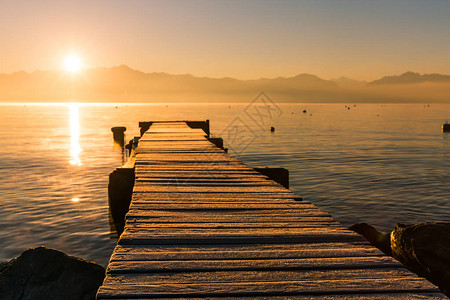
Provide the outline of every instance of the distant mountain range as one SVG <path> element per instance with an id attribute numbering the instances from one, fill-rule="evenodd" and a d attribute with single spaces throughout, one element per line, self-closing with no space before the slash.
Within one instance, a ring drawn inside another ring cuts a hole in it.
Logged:
<path id="1" fill-rule="evenodd" d="M 386 76 L 378 80 L 373 81 L 367 84 L 373 85 L 392 84 L 411 84 L 418 83 L 433 82 L 442 83 L 440 82 L 446 83 L 450 83 L 450 75 L 432 74 L 424 74 L 422 75 L 418 73 L 412 72 L 407 72 L 397 76 Z"/>
<path id="2" fill-rule="evenodd" d="M 189 74 L 175 75 L 164 73 L 145 73 L 123 65 L 118 67 L 86 69 L 78 74 L 70 74 L 59 71 L 36 71 L 31 73 L 19 72 L 8 74 L 0 74 L 0 101 L 43 102 L 87 101 L 92 102 L 161 102 L 165 101 L 188 102 L 249 102 L 260 92 L 264 91 L 279 102 L 411 102 L 450 102 L 450 76 L 437 74 L 423 74 L 409 72 L 396 76 L 387 76 L 371 82 L 364 82 L 342 77 L 334 80 L 325 80 L 310 74 L 302 74 L 292 77 L 264 78 L 253 80 L 240 80 L 232 78 L 219 78 L 197 77 Z"/>

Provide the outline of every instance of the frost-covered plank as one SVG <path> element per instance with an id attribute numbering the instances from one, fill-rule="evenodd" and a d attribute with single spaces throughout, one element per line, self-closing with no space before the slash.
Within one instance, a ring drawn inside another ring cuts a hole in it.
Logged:
<path id="1" fill-rule="evenodd" d="M 234 218 L 227 221 L 236 221 L 236 218 L 257 218 L 273 220 L 275 221 L 278 218 L 287 218 L 292 219 L 305 217 L 309 216 L 314 217 L 329 217 L 330 215 L 317 209 L 297 209 L 293 210 L 279 209 L 275 210 L 267 209 L 261 209 L 257 211 L 244 209 L 226 210 L 221 211 L 219 210 L 210 211 L 204 210 L 184 210 L 181 206 L 179 209 L 167 210 L 162 209 L 158 210 L 149 208 L 147 209 L 133 209 L 128 212 L 127 217 L 176 217 L 183 218 L 184 221 L 189 220 L 193 221 L 199 218 L 217 218 L 217 222 L 223 219 L 230 218 Z"/>
<path id="2" fill-rule="evenodd" d="M 160 284 L 120 284 L 121 288 L 117 288 L 117 284 L 112 283 L 103 286 L 98 295 L 99 300 L 105 297 L 187 297 L 233 296 L 237 297 L 241 296 L 254 297 L 265 296 L 269 295 L 278 296 L 302 295 L 306 296 L 313 295 L 328 295 L 348 293 L 348 294 L 381 293 L 405 292 L 408 293 L 420 291 L 429 292 L 438 292 L 436 288 L 432 287 L 421 279 L 417 278 L 381 278 L 375 279 L 371 278 L 365 279 L 361 279 L 352 281 L 346 280 L 313 280 L 278 282 L 248 282 L 214 283 L 205 284 L 199 283 L 190 283 L 184 284 L 170 283 L 162 285 Z"/>
<path id="3" fill-rule="evenodd" d="M 172 192 L 170 195 L 170 199 L 186 200 L 187 199 L 191 200 L 194 199 L 198 201 L 210 200 L 219 201 L 245 201 L 285 201 L 283 200 L 292 201 L 303 201 L 301 197 L 291 192 L 287 193 L 254 193 L 250 194 L 242 193 L 202 193 L 194 192 L 190 193 L 176 192 Z M 133 199 L 139 200 L 140 199 L 165 199 L 164 195 L 158 192 L 153 193 L 151 192 L 133 192 Z"/>
<path id="4" fill-rule="evenodd" d="M 230 259 L 234 260 L 255 259 L 270 259 L 303 258 L 338 257 L 382 256 L 385 256 L 382 252 L 372 246 L 366 245 L 357 245 L 349 243 L 307 243 L 303 244 L 284 244 L 262 245 L 209 245 L 202 245 L 182 246 L 178 245 L 168 246 L 148 246 L 118 245 L 115 249 L 110 261 L 125 261 L 129 260 L 133 261 L 182 260 L 197 260 Z"/>
<path id="5" fill-rule="evenodd" d="M 196 193 L 261 193 L 259 194 L 268 193 L 274 193 L 293 194 L 293 193 L 279 185 L 267 186 L 248 186 L 250 187 L 242 186 L 235 186 L 227 187 L 229 186 L 219 187 L 204 187 L 206 186 L 193 187 L 181 185 L 176 185 L 175 187 L 166 185 L 136 184 L 134 188 L 134 192 L 158 192 L 171 193 L 175 192 Z"/>
<path id="6" fill-rule="evenodd" d="M 239 271 L 233 272 L 227 271 L 205 272 L 190 272 L 141 274 L 137 273 L 133 274 L 113 274 L 105 284 L 115 284 L 119 283 L 126 284 L 141 284 L 144 282 L 157 284 L 158 283 L 177 283 L 182 284 L 195 283 L 244 282 L 278 282 L 307 281 L 315 280 L 318 281 L 342 281 L 346 280 L 353 281 L 369 279 L 375 280 L 388 278 L 397 279 L 417 279 L 417 276 L 403 268 L 380 268 L 368 269 L 365 268 L 361 269 L 343 269 L 321 270 L 305 270 L 261 271 L 257 272 L 251 271 Z M 429 284 L 424 287 L 431 288 Z M 369 287 L 370 283 L 364 282 Z"/>
<path id="7" fill-rule="evenodd" d="M 360 235 L 354 233 L 341 227 L 291 227 L 287 228 L 283 227 L 236 227 L 238 228 L 228 227 L 224 228 L 219 226 L 209 228 L 201 227 L 180 227 L 176 228 L 170 227 L 162 227 L 154 228 L 144 223 L 142 226 L 127 226 L 123 234 L 126 235 L 122 238 L 137 236 L 135 237 L 148 236 L 152 238 L 171 236 L 186 236 L 197 235 L 203 238 L 209 237 L 214 238 L 221 236 L 226 237 L 248 237 L 271 237 L 276 238 L 285 236 L 294 237 L 310 236 L 314 235 L 321 236 L 330 236 L 355 237 L 360 238 Z"/>
<path id="8" fill-rule="evenodd" d="M 189 260 L 149 261 L 111 261 L 108 267 L 107 273 L 121 274 L 144 273 L 171 272 L 201 272 L 224 271 L 272 271 L 301 270 L 325 270 L 375 268 L 388 268 L 403 267 L 400 263 L 394 259 L 386 256 L 361 256 L 356 257 L 341 257 L 309 258 L 264 259 L 230 260 L 225 259 L 223 260 L 216 259 L 212 260 Z"/>
<path id="9" fill-rule="evenodd" d="M 253 235 L 233 233 L 213 234 L 187 233 L 183 234 L 159 232 L 153 235 L 141 234 L 133 232 L 129 233 L 126 230 L 122 235 L 119 241 L 119 245 L 166 245 L 183 244 L 187 245 L 198 244 L 258 244 L 291 243 L 314 243 L 364 241 L 364 239 L 359 236 L 339 232 L 324 234 L 290 234 L 280 235 L 260 233 Z"/>
<path id="10" fill-rule="evenodd" d="M 272 223 L 206 223 L 208 222 L 200 223 L 194 223 L 180 222 L 176 223 L 148 222 L 139 222 L 134 219 L 127 222 L 128 228 L 155 228 L 168 228 L 175 229 L 194 228 L 217 229 L 221 228 L 222 229 L 228 228 L 229 229 L 239 229 L 254 228 L 263 229 L 286 228 L 343 228 L 339 223 L 334 221 L 316 222 L 294 222 Z"/>
<path id="11" fill-rule="evenodd" d="M 185 222 L 187 220 L 194 223 L 203 222 L 209 223 L 213 222 L 224 223 L 233 223 L 237 222 L 244 223 L 266 223 L 289 222 L 295 222 L 303 219 L 316 220 L 322 218 L 326 220 L 330 219 L 329 214 L 307 213 L 292 215 L 285 215 L 281 214 L 277 215 L 260 215 L 256 216 L 252 214 L 245 215 L 231 214 L 219 214 L 214 215 L 202 213 L 194 214 L 179 213 L 175 214 L 174 213 L 168 214 L 158 214 L 150 213 L 146 214 L 138 213 L 128 213 L 126 217 L 127 221 L 144 222 L 147 220 L 151 222 L 161 222 L 170 223 Z"/>
<path id="12" fill-rule="evenodd" d="M 156 203 L 148 201 L 133 201 L 130 208 L 133 209 L 144 209 L 167 210 L 174 210 L 178 209 L 189 210 L 232 210 L 241 209 L 250 210 L 285 209 L 283 210 L 292 209 L 313 209 L 317 210 L 317 208 L 311 204 L 298 201 L 299 202 L 293 201 L 290 203 L 279 204 L 267 203 L 246 203 L 245 205 L 238 203 L 201 203 L 195 202 L 189 203 L 185 203 L 182 205 L 174 203 Z"/>
<path id="13" fill-rule="evenodd" d="M 166 187 L 174 186 L 178 186 L 182 185 L 186 187 L 195 187 L 193 188 L 202 187 L 206 187 L 211 188 L 216 187 L 221 189 L 223 187 L 244 188 L 245 187 L 281 187 L 279 184 L 273 181 L 264 180 L 247 182 L 243 181 L 233 181 L 231 182 L 214 180 L 213 178 L 210 180 L 194 180 L 188 179 L 184 180 L 177 178 L 171 180 L 161 181 L 156 181 L 139 178 L 136 178 L 135 185 L 140 184 L 144 184 L 148 186 L 168 186 Z"/>
<path id="14" fill-rule="evenodd" d="M 218 180 L 241 181 L 253 181 L 268 180 L 268 177 L 254 172 L 245 172 L 234 173 L 228 172 L 226 173 L 218 171 L 215 172 L 214 176 L 211 176 L 211 174 L 205 174 L 204 172 L 196 171 L 187 173 L 185 172 L 172 172 L 160 170 L 140 170 L 135 173 L 138 178 L 144 178 L 156 181 L 161 180 L 168 180 L 172 179 L 177 178 L 181 180 L 185 179 L 186 180 Z"/>

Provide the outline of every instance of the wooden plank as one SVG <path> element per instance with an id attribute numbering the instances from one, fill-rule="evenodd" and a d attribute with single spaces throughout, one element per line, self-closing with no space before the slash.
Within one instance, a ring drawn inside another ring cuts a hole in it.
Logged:
<path id="1" fill-rule="evenodd" d="M 136 148 L 139 150 L 136 150 L 136 154 L 191 154 L 202 155 L 207 151 L 208 153 L 215 154 L 219 154 L 224 153 L 224 150 L 218 148 L 214 148 L 214 146 L 209 146 L 211 147 L 205 148 L 201 147 L 189 149 L 168 149 L 164 147 L 159 148 L 155 147 L 152 147 L 152 149 L 140 148 Z"/>
<path id="2" fill-rule="evenodd" d="M 369 294 L 365 293 L 347 294 L 341 292 L 336 294 L 305 294 L 297 295 L 291 294 L 282 296 L 276 295 L 269 295 L 269 296 L 262 294 L 257 295 L 257 299 L 264 300 L 269 299 L 273 300 L 282 299 L 320 299 L 324 300 L 337 299 L 368 300 L 366 299 L 375 300 L 390 300 L 395 299 L 410 300 L 449 299 L 442 294 L 433 292 L 422 292 L 418 291 L 410 292 L 403 292 L 399 291 L 393 292 L 385 292 L 381 291 L 376 294 L 372 292 Z M 110 293 L 109 291 L 100 289 L 98 299 L 166 299 L 179 299 L 180 297 L 167 296 L 163 297 L 156 296 L 156 295 L 147 297 L 143 295 L 125 295 L 118 293 Z M 242 299 L 242 296 L 222 296 L 208 296 L 207 299 Z M 189 296 L 189 299 L 196 300 L 205 299 L 205 297 Z M 186 297 L 184 294 L 182 298 Z M 249 298 L 248 294 L 246 298 Z M 254 299 L 256 297 L 250 297 Z"/>
<path id="3" fill-rule="evenodd" d="M 198 140 L 192 141 L 194 140 L 177 140 L 165 141 L 166 140 L 157 141 L 149 139 L 143 138 L 139 140 L 139 146 L 142 148 L 148 148 L 154 146 L 161 146 L 168 147 L 168 148 L 177 146 L 180 147 L 201 146 L 213 147 L 214 145 L 209 141 L 205 138 L 197 141 Z"/>
<path id="4" fill-rule="evenodd" d="M 131 222 L 127 222 L 128 228 L 132 228 L 136 229 L 147 228 L 161 229 L 162 228 L 176 230 L 174 229 L 180 230 L 186 228 L 199 228 L 210 229 L 212 230 L 221 228 L 234 229 L 238 229 L 242 230 L 247 228 L 258 229 L 265 229 L 269 230 L 282 227 L 285 228 L 310 229 L 315 228 L 343 228 L 338 222 L 318 222 L 314 223 L 310 222 L 299 222 L 269 223 L 206 223 L 208 222 L 200 223 L 180 222 L 176 223 L 146 222 L 141 222 L 133 221 Z"/>
<path id="5" fill-rule="evenodd" d="M 226 218 L 231 218 L 230 221 L 236 218 L 242 218 L 241 220 L 253 218 L 257 218 L 274 220 L 278 218 L 290 218 L 288 219 L 300 218 L 309 216 L 314 217 L 329 217 L 330 215 L 317 209 L 306 209 L 286 210 L 280 209 L 276 210 L 266 209 L 261 209 L 256 212 L 254 210 L 238 209 L 232 211 L 228 210 L 219 211 L 217 210 L 186 210 L 182 208 L 169 210 L 159 210 L 149 208 L 145 209 L 135 209 L 129 210 L 127 216 L 130 217 L 134 216 L 139 217 L 143 217 L 147 216 L 154 217 L 169 217 L 190 218 L 190 220 L 194 220 L 202 218 L 210 218 L 212 219 L 217 218 L 217 222 Z"/>
<path id="6" fill-rule="evenodd" d="M 344 293 L 320 295 L 289 295 L 288 298 L 285 296 L 276 296 L 278 295 L 268 296 L 258 295 L 257 299 L 261 300 L 265 300 L 269 299 L 271 300 L 284 299 L 303 299 L 301 300 L 310 299 L 310 300 L 317 299 L 326 300 L 343 299 L 362 300 L 360 299 L 369 300 L 396 300 L 400 299 L 405 300 L 412 300 L 449 299 L 441 293 L 431 292 L 420 292 L 420 290 L 417 290 L 413 292 L 408 292 L 400 291 L 390 292 L 376 291 L 369 294 L 365 293 L 356 293 L 354 294 Z M 208 297 L 208 299 L 242 299 L 242 297 L 216 297 Z M 191 299 L 203 299 L 205 298 L 193 297 L 188 298 Z"/>
<path id="7" fill-rule="evenodd" d="M 196 199 L 196 201 L 204 201 L 205 199 L 209 201 L 230 201 L 243 202 L 250 201 L 254 202 L 271 201 L 277 202 L 278 201 L 303 201 L 301 197 L 295 194 L 291 193 L 264 193 L 260 194 L 230 193 L 202 193 L 194 192 L 189 194 L 181 192 L 174 192 L 170 193 L 170 199 L 177 200 Z M 161 200 L 165 198 L 160 193 L 142 192 L 138 192 L 134 191 L 133 194 L 133 199 L 136 199 L 138 201 L 141 199 L 156 199 Z"/>
<path id="8" fill-rule="evenodd" d="M 157 167 L 163 167 L 169 169 L 173 169 L 175 168 L 183 170 L 183 169 L 196 168 L 205 171 L 212 170 L 217 172 L 221 169 L 234 169 L 237 171 L 242 171 L 252 169 L 242 164 L 237 162 L 219 161 L 213 161 L 215 162 L 207 161 L 201 161 L 181 162 L 174 161 L 169 164 L 167 162 L 159 161 L 136 161 L 136 165 L 141 167 L 150 169 Z"/>
<path id="9" fill-rule="evenodd" d="M 228 205 L 239 205 L 244 206 L 272 204 L 277 205 L 282 204 L 286 204 L 291 205 L 295 200 L 289 199 L 273 199 L 269 198 L 257 199 L 247 198 L 239 199 L 236 201 L 230 202 L 230 199 L 214 198 L 205 198 L 197 199 L 196 198 L 194 202 L 193 199 L 175 198 L 166 199 L 166 195 L 161 198 L 161 195 L 154 197 L 149 197 L 147 193 L 138 193 L 135 195 L 141 195 L 135 199 L 131 204 L 131 206 L 145 204 L 145 205 L 160 204 L 164 204 L 177 205 L 181 206 L 185 204 L 189 205 L 195 203 L 199 205 L 204 205 L 208 204 L 215 205 Z M 295 201 L 300 203 L 311 204 L 310 202 L 306 201 Z"/>
<path id="10" fill-rule="evenodd" d="M 134 187 L 134 192 L 149 192 L 156 193 L 154 192 L 169 193 L 179 192 L 190 193 L 221 193 L 219 194 L 228 193 L 243 193 L 274 194 L 274 193 L 290 195 L 294 195 L 293 193 L 285 189 L 281 186 L 276 185 L 272 186 L 251 186 L 247 187 L 239 186 L 230 187 L 226 186 L 218 188 L 213 186 L 212 187 L 202 186 L 195 187 L 180 185 L 169 186 L 167 185 L 156 185 L 136 184 Z"/>
<path id="11" fill-rule="evenodd" d="M 247 210 L 258 210 L 265 209 L 263 210 L 271 209 L 269 210 L 282 209 L 286 210 L 289 209 L 311 209 L 318 210 L 315 206 L 309 203 L 297 202 L 288 203 L 282 204 L 252 203 L 248 203 L 244 205 L 237 203 L 233 202 L 223 203 L 185 203 L 181 205 L 173 203 L 157 203 L 149 201 L 133 201 L 131 208 L 132 210 L 137 209 L 167 210 L 175 210 L 179 209 L 186 210 L 240 210 L 244 209 Z"/>
<path id="12" fill-rule="evenodd" d="M 243 172 L 254 171 L 253 169 L 242 164 L 235 162 L 206 162 L 208 161 L 201 162 L 197 162 L 170 164 L 166 164 L 158 163 L 155 161 L 145 162 L 136 161 L 136 166 L 143 169 L 145 168 L 150 171 L 153 170 L 157 170 L 162 168 L 168 170 L 173 170 L 186 171 L 190 170 L 209 171 L 209 169 L 213 169 L 211 171 L 217 172 L 221 170 L 232 170 L 236 172 Z"/>
<path id="13" fill-rule="evenodd" d="M 168 260 L 207 260 L 220 259 L 224 260 L 229 259 L 237 260 L 252 259 L 275 259 L 298 258 L 342 257 L 379 256 L 385 256 L 382 252 L 372 246 L 366 245 L 357 245 L 349 243 L 340 243 L 317 243 L 295 244 L 252 245 L 193 245 L 189 247 L 185 245 L 161 246 L 148 246 L 118 245 L 115 249 L 110 261 L 155 261 L 159 260 L 163 261 Z"/>
<path id="14" fill-rule="evenodd" d="M 200 244 L 259 244 L 263 243 L 267 244 L 284 243 L 314 243 L 337 242 L 347 242 L 362 241 L 365 239 L 360 236 L 349 234 L 342 232 L 333 232 L 321 234 L 313 233 L 312 234 L 304 233 L 279 235 L 260 232 L 254 235 L 227 232 L 220 234 L 214 234 L 195 233 L 191 232 L 183 234 L 179 234 L 176 232 L 155 232 L 154 235 L 145 234 L 141 232 L 129 232 L 126 228 L 119 241 L 119 245 L 166 245 L 183 244 L 187 245 Z"/>
<path id="15" fill-rule="evenodd" d="M 328 295 L 338 293 L 373 293 L 413 292 L 419 288 L 427 292 L 438 292 L 432 287 L 421 279 L 417 278 L 395 278 L 391 279 L 387 278 L 369 279 L 360 278 L 356 281 L 342 280 L 313 280 L 277 282 L 243 282 L 221 283 L 211 283 L 207 284 L 195 283 L 177 284 L 179 283 L 157 284 L 121 284 L 121 288 L 117 289 L 117 285 L 114 281 L 110 284 L 103 286 L 99 295 L 99 299 L 106 296 L 116 296 L 127 297 L 131 296 L 146 297 L 175 297 L 180 296 L 187 297 L 234 296 L 254 296 L 252 297 L 272 295 L 277 296 L 283 295 L 287 296 L 292 295 Z"/>
<path id="16" fill-rule="evenodd" d="M 215 222 L 224 224 L 226 228 L 226 224 L 233 223 L 241 223 L 245 224 L 252 223 L 258 223 L 262 226 L 272 223 L 286 223 L 299 222 L 304 219 L 312 221 L 322 222 L 326 222 L 333 219 L 329 216 L 310 216 L 306 215 L 300 218 L 298 217 L 287 216 L 287 217 L 280 216 L 271 218 L 265 218 L 251 217 L 251 216 L 244 218 L 232 218 L 229 216 L 218 218 L 213 218 L 210 216 L 200 216 L 194 219 L 189 219 L 189 223 L 211 223 Z M 126 222 L 129 223 L 184 223 L 186 219 L 180 219 L 180 215 L 162 216 L 156 216 L 148 215 L 144 216 L 140 215 L 126 215 Z M 319 220 L 322 219 L 323 221 Z"/>
<path id="17" fill-rule="evenodd" d="M 176 228 L 170 227 L 160 227 L 154 228 L 147 224 L 141 224 L 141 226 L 127 226 L 124 232 L 125 236 L 122 238 L 133 237 L 148 237 L 155 238 L 171 236 L 179 236 L 177 235 L 188 237 L 194 235 L 203 238 L 228 237 L 253 237 L 257 238 L 262 237 L 272 237 L 277 240 L 283 237 L 299 237 L 316 235 L 319 236 L 334 236 L 353 237 L 360 241 L 360 235 L 354 233 L 341 227 L 337 228 L 332 226 L 328 227 L 292 227 L 288 228 L 272 227 L 226 227 L 226 228 L 218 226 L 209 228 L 203 227 L 198 227 L 194 226 L 185 228 L 181 227 Z"/>
<path id="18" fill-rule="evenodd" d="M 135 173 L 138 178 L 147 178 L 155 181 L 162 180 L 169 180 L 174 178 L 194 180 L 214 179 L 217 180 L 243 181 L 247 181 L 249 182 L 253 181 L 268 180 L 268 177 L 261 174 L 257 174 L 252 172 L 241 173 L 243 172 L 235 173 L 224 173 L 217 170 L 213 179 L 210 174 L 206 174 L 203 172 L 189 172 L 191 173 L 172 172 L 160 170 L 149 170 L 147 171 L 139 170 Z"/>
<path id="19" fill-rule="evenodd" d="M 398 268 L 403 266 L 400 263 L 391 257 L 383 256 L 360 256 L 356 257 L 330 257 L 308 258 L 297 258 L 275 259 L 221 260 L 217 259 L 211 260 L 190 260 L 148 261 L 111 261 L 108 267 L 108 272 L 116 274 L 147 273 L 172 272 L 190 272 L 241 271 L 272 271 L 303 270 L 326 270 L 349 269 L 374 268 Z"/>
<path id="20" fill-rule="evenodd" d="M 190 223 L 194 224 L 209 223 L 220 223 L 224 228 L 229 224 L 234 224 L 238 223 L 247 224 L 258 224 L 262 227 L 277 223 L 309 223 L 318 224 L 324 222 L 335 222 L 330 215 L 321 215 L 319 216 L 315 215 L 311 216 L 306 214 L 301 217 L 294 217 L 288 216 L 286 217 L 280 216 L 276 218 L 260 218 L 256 217 L 234 218 L 227 217 L 221 218 L 211 218 L 211 216 L 201 216 L 194 218 L 186 219 L 182 219 L 177 215 L 162 216 L 144 215 L 146 216 L 138 215 L 133 215 L 130 214 L 126 216 L 126 223 L 151 223 L 172 224 L 185 223 L 187 219 Z"/>
<path id="21" fill-rule="evenodd" d="M 188 178 L 184 180 L 177 178 L 172 180 L 158 181 L 151 180 L 143 178 L 136 178 L 135 184 L 143 184 L 148 187 L 165 186 L 169 187 L 172 186 L 180 186 L 180 183 L 187 187 L 206 187 L 210 188 L 215 187 L 230 187 L 234 188 L 255 187 L 282 187 L 281 185 L 273 181 L 266 180 L 254 181 L 236 181 L 216 180 L 212 177 L 211 180 L 192 180 Z"/>
<path id="22" fill-rule="evenodd" d="M 150 184 L 163 184 L 177 182 L 187 182 L 193 184 L 225 184 L 244 185 L 255 184 L 264 185 L 268 184 L 269 186 L 276 185 L 275 183 L 270 181 L 265 178 L 254 178 L 248 177 L 248 179 L 244 178 L 239 179 L 239 178 L 234 179 L 230 178 L 216 178 L 211 176 L 202 178 L 190 177 L 183 176 L 179 177 L 175 176 L 159 178 L 150 177 L 137 175 L 135 179 L 141 182 L 146 182 Z"/>
<path id="23" fill-rule="evenodd" d="M 179 272 L 143 274 L 136 273 L 134 274 L 117 274 L 111 273 L 112 275 L 106 283 L 113 285 L 121 282 L 125 284 L 139 284 L 143 282 L 160 283 L 176 283 L 180 284 L 199 283 L 216 283 L 251 282 L 272 282 L 309 281 L 314 280 L 319 282 L 326 281 L 330 282 L 337 281 L 356 281 L 362 279 L 372 279 L 374 280 L 392 278 L 393 279 L 417 279 L 417 276 L 403 268 L 383 268 L 367 269 L 347 269 L 325 270 L 301 270 L 263 271 L 259 272 L 247 271 L 241 271 L 231 272 L 227 271 L 205 272 L 198 273 L 190 272 Z M 433 288 L 429 285 L 424 285 L 428 288 Z M 367 281 L 366 285 L 371 285 Z"/>

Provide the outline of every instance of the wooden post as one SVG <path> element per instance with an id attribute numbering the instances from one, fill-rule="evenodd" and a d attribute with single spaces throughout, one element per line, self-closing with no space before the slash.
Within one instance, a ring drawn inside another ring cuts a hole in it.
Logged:
<path id="1" fill-rule="evenodd" d="M 122 147 L 123 147 L 125 143 L 124 140 L 125 135 L 124 132 L 126 131 L 126 127 L 112 127 L 111 130 L 113 133 L 113 137 L 114 141 L 120 145 Z"/>
<path id="2" fill-rule="evenodd" d="M 124 229 L 125 223 L 125 216 L 128 212 L 131 201 L 135 178 L 134 168 L 121 168 L 123 167 L 115 169 L 109 176 L 108 195 L 109 206 L 112 218 L 118 234 L 120 236 Z"/>
<path id="3" fill-rule="evenodd" d="M 270 179 L 280 184 L 286 188 L 289 189 L 289 172 L 287 169 L 278 167 L 264 167 L 262 168 L 254 168 L 256 171 L 266 176 Z"/>

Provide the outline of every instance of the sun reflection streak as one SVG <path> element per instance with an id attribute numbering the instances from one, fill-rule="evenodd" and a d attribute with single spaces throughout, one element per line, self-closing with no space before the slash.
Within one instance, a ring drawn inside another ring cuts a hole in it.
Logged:
<path id="1" fill-rule="evenodd" d="M 71 148 L 70 152 L 71 156 L 70 164 L 80 166 L 82 165 L 79 155 L 82 150 L 79 143 L 80 130 L 79 117 L 79 109 L 80 105 L 76 103 L 68 105 L 70 110 L 70 120 L 71 142 Z"/>

